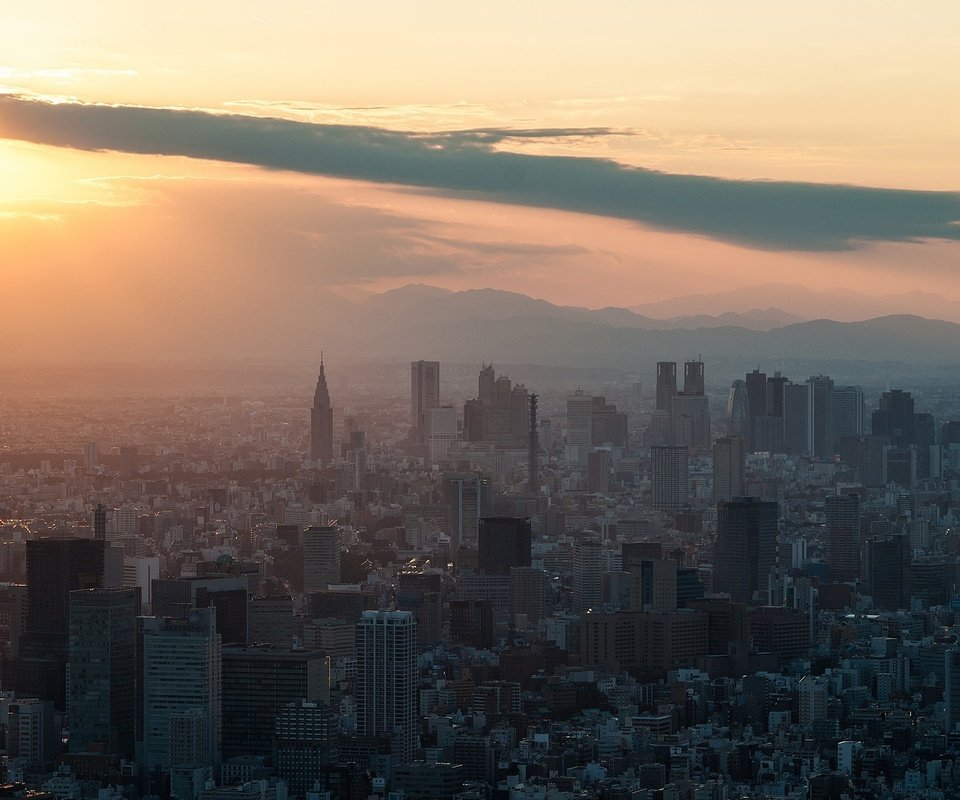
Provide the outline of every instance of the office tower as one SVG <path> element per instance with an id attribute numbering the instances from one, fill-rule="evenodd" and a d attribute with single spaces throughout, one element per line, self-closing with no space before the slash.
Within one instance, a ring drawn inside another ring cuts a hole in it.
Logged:
<path id="1" fill-rule="evenodd" d="M 828 376 L 819 375 L 808 379 L 806 383 L 808 392 L 807 411 L 808 418 L 807 429 L 807 451 L 810 455 L 820 458 L 826 458 L 833 454 L 834 443 L 832 425 L 832 411 L 833 381 Z"/>
<path id="2" fill-rule="evenodd" d="M 303 584 L 305 593 L 327 590 L 330 584 L 338 584 L 340 580 L 340 532 L 337 526 L 311 526 L 303 532 Z"/>
<path id="3" fill-rule="evenodd" d="M 745 494 L 746 452 L 744 440 L 738 437 L 724 437 L 716 440 L 713 445 L 713 501 L 728 500 Z"/>
<path id="4" fill-rule="evenodd" d="M 648 611 L 637 614 L 637 660 L 639 669 L 648 676 L 665 677 L 668 671 L 693 666 L 699 658 L 707 653 L 709 639 L 708 626 L 709 616 L 705 613 L 690 609 L 680 610 Z"/>
<path id="5" fill-rule="evenodd" d="M 873 411 L 871 432 L 873 436 L 880 436 L 888 438 L 894 447 L 905 447 L 915 443 L 914 418 L 914 401 L 910 393 L 899 389 L 894 389 L 885 392 L 881 395 L 878 410 Z"/>
<path id="6" fill-rule="evenodd" d="M 463 437 L 465 441 L 486 443 L 519 448 L 527 446 L 529 437 L 529 396 L 523 384 L 514 385 L 507 376 L 496 376 L 492 365 L 484 365 L 480 373 L 478 397 L 465 401 L 463 417 Z"/>
<path id="7" fill-rule="evenodd" d="M 314 788 L 314 783 L 326 783 L 328 770 L 338 761 L 338 717 L 332 707 L 308 701 L 299 700 L 284 707 L 276 718 L 273 754 L 278 777 L 287 783 L 292 796 L 303 797 Z"/>
<path id="8" fill-rule="evenodd" d="M 87 470 L 91 470 L 99 465 L 99 448 L 96 442 L 91 441 L 85 443 L 82 450 L 83 462 L 84 466 Z"/>
<path id="9" fill-rule="evenodd" d="M 192 609 L 186 618 L 178 619 L 152 617 L 142 619 L 143 635 L 143 729 L 144 767 L 149 771 L 156 769 L 168 771 L 173 767 L 197 767 L 211 770 L 219 763 L 222 734 L 221 642 L 216 630 L 215 609 Z"/>
<path id="10" fill-rule="evenodd" d="M 895 484 L 906 489 L 912 488 L 916 485 L 918 477 L 918 464 L 917 451 L 915 447 L 896 447 L 887 445 L 882 448 L 882 484 Z"/>
<path id="11" fill-rule="evenodd" d="M 582 536 L 573 543 L 573 609 L 575 613 L 581 613 L 600 605 L 602 576 L 604 569 L 602 545 L 599 540 Z"/>
<path id="12" fill-rule="evenodd" d="M 670 611 L 677 609 L 678 565 L 673 559 L 653 558 L 637 558 L 627 550 L 623 568 L 630 576 L 630 609 L 637 611 L 647 610 Z"/>
<path id="13" fill-rule="evenodd" d="M 827 720 L 829 689 L 828 681 L 825 676 L 816 677 L 807 674 L 799 683 L 799 722 L 802 727 L 812 727 L 816 724 Z"/>
<path id="14" fill-rule="evenodd" d="M 611 462 L 609 450 L 596 450 L 587 454 L 587 491 L 594 493 L 605 494 L 609 493 L 610 487 L 610 468 Z"/>
<path id="15" fill-rule="evenodd" d="M 321 651 L 263 646 L 241 647 L 222 648 L 222 752 L 225 759 L 241 755 L 265 754 L 271 751 L 277 717 L 288 704 L 301 700 L 328 704 L 330 697 L 330 658 Z"/>
<path id="16" fill-rule="evenodd" d="M 27 769 L 38 769 L 51 766 L 59 754 L 59 731 L 56 725 L 53 702 L 34 698 L 11 700 L 7 710 L 6 755 L 9 760 L 17 760 Z"/>
<path id="17" fill-rule="evenodd" d="M 657 411 L 669 412 L 671 400 L 677 393 L 676 362 L 657 362 L 656 407 Z"/>
<path id="18" fill-rule="evenodd" d="M 767 379 L 766 410 L 767 416 L 778 418 L 783 418 L 784 400 L 784 388 L 789 382 L 787 378 L 782 376 L 778 370 L 775 374 Z"/>
<path id="19" fill-rule="evenodd" d="M 732 437 L 745 438 L 750 429 L 751 420 L 749 398 L 747 387 L 745 381 L 739 379 L 734 381 L 729 392 L 727 410 L 727 434 Z"/>
<path id="20" fill-rule="evenodd" d="M 687 446 L 656 446 L 651 448 L 651 481 L 652 503 L 655 509 L 663 511 L 676 511 L 688 504 L 689 498 L 689 454 Z"/>
<path id="21" fill-rule="evenodd" d="M 516 624 L 516 618 L 520 615 L 525 617 L 529 625 L 537 625 L 542 618 L 547 615 L 550 599 L 550 584 L 549 577 L 545 571 L 531 566 L 511 567 L 510 574 L 510 607 L 511 623 Z"/>
<path id="22" fill-rule="evenodd" d="M 908 608 L 910 595 L 911 556 L 910 537 L 904 533 L 873 537 L 867 540 L 864 549 L 864 575 L 867 592 L 872 597 L 874 607 L 883 610 L 898 610 Z"/>
<path id="23" fill-rule="evenodd" d="M 105 506 L 101 503 L 98 503 L 93 512 L 93 525 L 94 539 L 102 541 L 106 540 L 107 520 L 107 515 Z"/>
<path id="24" fill-rule="evenodd" d="M 280 647 L 288 647 L 292 645 L 296 632 L 293 601 L 290 595 L 279 596 L 258 596 L 253 598 L 250 605 L 250 633 L 248 640 L 254 644 L 268 644 Z"/>
<path id="25" fill-rule="evenodd" d="M 67 707 L 71 727 L 70 750 L 75 753 L 94 752 L 132 758 L 134 754 L 138 682 L 137 677 L 137 617 L 140 612 L 140 594 L 137 588 L 102 588 L 70 592 L 69 681 L 67 691 Z"/>
<path id="26" fill-rule="evenodd" d="M 595 396 L 590 399 L 592 403 L 591 416 L 591 444 L 595 446 L 622 447 L 627 444 L 628 419 L 626 414 L 619 412 L 616 405 L 607 402 L 605 396 Z"/>
<path id="27" fill-rule="evenodd" d="M 708 398 L 704 394 L 690 395 L 684 393 L 675 396 L 671 401 L 671 442 L 676 446 L 684 446 L 696 449 L 707 449 L 710 445 L 711 428 Z"/>
<path id="28" fill-rule="evenodd" d="M 839 452 L 839 445 L 841 437 L 862 435 L 864 431 L 864 398 L 862 388 L 854 386 L 836 387 L 832 390 L 831 404 L 831 419 L 833 442 L 833 452 Z"/>
<path id="29" fill-rule="evenodd" d="M 410 763 L 418 746 L 416 645 L 417 639 L 416 623 L 409 611 L 366 611 L 357 626 L 357 669 L 356 698 L 357 732 L 360 737 L 390 736 L 392 741 L 391 749 L 395 764 Z"/>
<path id="30" fill-rule="evenodd" d="M 748 442 L 751 450 L 760 449 L 755 447 L 755 430 L 758 419 L 767 415 L 766 403 L 767 399 L 767 375 L 756 369 L 746 375 L 745 384 L 748 397 L 749 423 L 745 438 Z"/>
<path id="31" fill-rule="evenodd" d="M 20 638 L 26 627 L 27 617 L 27 588 L 25 584 L 0 583 L 0 640 L 3 644 L 3 651 L 11 658 L 15 659 L 19 653 Z"/>
<path id="32" fill-rule="evenodd" d="M 138 448 L 135 446 L 121 446 L 119 449 L 119 471 L 122 476 L 127 477 L 135 477 L 139 472 L 139 467 Z"/>
<path id="33" fill-rule="evenodd" d="M 460 437 L 456 409 L 451 406 L 445 406 L 426 409 L 423 415 L 423 437 L 426 448 L 426 456 L 431 464 L 437 464 L 449 458 L 451 453 Z"/>
<path id="34" fill-rule="evenodd" d="M 333 411 L 326 379 L 323 359 L 321 355 L 321 363 L 313 403 L 310 414 L 310 455 L 311 461 L 318 462 L 324 467 L 329 466 L 333 458 Z"/>
<path id="35" fill-rule="evenodd" d="M 245 643 L 248 638 L 249 611 L 248 607 L 249 581 L 245 576 L 219 575 L 201 578 L 156 579 L 152 581 L 152 615 L 161 617 L 186 618 L 192 608 L 216 608 L 215 625 L 223 643 Z"/>
<path id="36" fill-rule="evenodd" d="M 704 364 L 701 360 L 686 362 L 684 366 L 684 385 L 683 394 L 690 396 L 705 395 Z"/>
<path id="37" fill-rule="evenodd" d="M 593 398 L 578 389 L 574 394 L 568 396 L 566 407 L 567 435 L 567 450 L 566 457 L 568 461 L 585 464 L 587 455 L 591 450 L 593 438 L 592 430 L 593 412 Z"/>
<path id="38" fill-rule="evenodd" d="M 854 582 L 860 575 L 860 497 L 854 494 L 827 496 L 825 503 L 826 529 L 828 544 L 828 559 L 831 569 L 831 577 L 835 582 Z"/>
<path id="39" fill-rule="evenodd" d="M 459 548 L 476 549 L 478 541 L 479 524 L 481 517 L 486 516 L 491 505 L 490 488 L 488 481 L 479 474 L 448 474 L 443 477 L 444 502 L 448 509 L 448 534 L 450 538 L 451 555 L 456 562 Z"/>
<path id="40" fill-rule="evenodd" d="M 4 688 L 14 689 L 19 696 L 31 696 L 53 701 L 56 710 L 64 710 L 66 702 L 66 667 L 69 649 L 70 615 L 70 592 L 79 589 L 100 588 L 103 584 L 105 557 L 105 542 L 100 540 L 47 538 L 26 542 L 27 596 L 27 617 L 25 630 L 20 638 L 20 652 L 18 658 L 4 664 Z"/>
<path id="41" fill-rule="evenodd" d="M 804 384 L 786 383 L 783 388 L 783 451 L 789 454 L 798 455 L 808 453 L 808 416 L 809 394 L 808 387 Z"/>
<path id="42" fill-rule="evenodd" d="M 512 567 L 529 567 L 531 562 L 531 524 L 529 518 L 497 517 L 484 517 L 479 522 L 478 565 L 481 572 L 491 575 L 509 575 Z"/>
<path id="43" fill-rule="evenodd" d="M 424 415 L 427 409 L 439 407 L 440 403 L 440 365 L 438 361 L 411 361 L 411 439 L 416 442 L 424 443 L 423 435 Z"/>
<path id="44" fill-rule="evenodd" d="M 766 591 L 770 569 L 776 565 L 778 525 L 778 506 L 776 502 L 763 501 L 755 497 L 739 497 L 729 501 L 721 501 L 717 507 L 717 533 L 714 556 L 714 591 L 729 594 L 733 602 L 749 603 L 756 592 Z"/>
<path id="45" fill-rule="evenodd" d="M 529 397 L 528 444 L 528 462 L 527 489 L 529 494 L 535 496 L 540 493 L 540 477 L 539 458 L 540 444 L 538 414 L 538 395 L 532 392 Z"/>
<path id="46" fill-rule="evenodd" d="M 960 646 L 948 648 L 944 654 L 945 663 L 944 668 L 945 731 L 947 734 L 955 732 L 960 721 Z"/>
<path id="47" fill-rule="evenodd" d="M 491 649 L 494 643 L 494 615 L 491 601 L 484 599 L 456 599 L 450 601 L 450 636 L 453 643 L 481 649 Z"/>

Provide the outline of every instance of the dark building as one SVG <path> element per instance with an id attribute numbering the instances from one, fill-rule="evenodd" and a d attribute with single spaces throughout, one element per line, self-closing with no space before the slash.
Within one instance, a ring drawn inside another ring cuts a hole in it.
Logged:
<path id="1" fill-rule="evenodd" d="M 70 592 L 69 685 L 66 693 L 71 733 L 69 745 L 71 753 L 101 753 L 133 759 L 136 727 L 136 699 L 139 687 L 137 676 L 137 618 L 140 608 L 140 592 L 138 588 L 98 588 Z"/>
<path id="2" fill-rule="evenodd" d="M 699 360 L 695 361 L 686 362 L 684 366 L 684 383 L 683 394 L 689 396 L 701 396 L 705 394 L 704 363 Z"/>
<path id="3" fill-rule="evenodd" d="M 833 380 L 826 376 L 821 375 L 807 379 L 808 396 L 807 403 L 808 422 L 807 427 L 807 453 L 819 458 L 826 458 L 833 454 L 834 448 L 833 422 L 832 418 Z"/>
<path id="4" fill-rule="evenodd" d="M 241 576 L 222 576 L 218 577 L 158 579 L 152 580 L 152 611 L 156 617 L 185 618 L 191 609 L 212 607 L 216 609 L 216 629 L 224 644 L 246 644 L 248 639 L 249 605 L 248 580 Z"/>
<path id="5" fill-rule="evenodd" d="M 865 546 L 864 573 L 866 588 L 873 599 L 874 607 L 883 610 L 896 610 L 908 608 L 911 582 L 911 557 L 910 538 L 907 533 L 869 538 Z"/>
<path id="6" fill-rule="evenodd" d="M 783 386 L 783 448 L 784 452 L 795 455 L 808 453 L 808 411 L 809 399 L 807 385 L 788 383 Z"/>
<path id="7" fill-rule="evenodd" d="M 333 413 L 322 356 L 321 365 L 310 415 L 310 459 L 319 462 L 324 466 L 328 466 L 331 462 L 333 457 Z"/>
<path id="8" fill-rule="evenodd" d="M 914 418 L 914 401 L 910 393 L 899 389 L 894 389 L 883 393 L 880 398 L 879 409 L 873 412 L 871 432 L 873 436 L 880 436 L 888 438 L 895 447 L 904 447 L 915 443 Z"/>
<path id="9" fill-rule="evenodd" d="M 747 618 L 754 647 L 759 652 L 774 653 L 781 662 L 805 657 L 810 647 L 810 624 L 806 614 L 790 608 L 768 606 L 755 609 L 748 614 Z"/>
<path id="10" fill-rule="evenodd" d="M 462 764 L 416 762 L 396 766 L 393 771 L 392 789 L 400 792 L 409 800 L 451 800 L 463 791 L 464 769 Z"/>
<path id="11" fill-rule="evenodd" d="M 860 497 L 854 494 L 827 496 L 825 503 L 826 529 L 828 544 L 828 559 L 833 580 L 840 582 L 852 582 L 860 576 L 860 556 L 861 552 L 860 535 Z"/>
<path id="12" fill-rule="evenodd" d="M 763 501 L 755 497 L 741 497 L 728 502 L 723 501 L 718 504 L 717 531 L 714 556 L 714 591 L 729 593 L 733 602 L 750 602 L 756 592 L 765 593 L 770 569 L 776 564 L 778 525 L 778 506 L 776 502 Z"/>
<path id="13" fill-rule="evenodd" d="M 529 567 L 531 563 L 531 524 L 528 518 L 498 517 L 485 517 L 480 520 L 478 535 L 478 567 L 482 573 L 490 575 L 509 575 L 512 567 Z"/>
<path id="14" fill-rule="evenodd" d="M 523 384 L 513 385 L 510 379 L 504 375 L 497 376 L 492 365 L 483 365 L 478 380 L 478 397 L 467 401 L 464 407 L 464 422 L 463 437 L 465 441 L 486 442 L 508 446 L 524 446 L 528 445 L 529 427 L 529 395 Z"/>
<path id="15" fill-rule="evenodd" d="M 324 618 L 334 618 L 352 621 L 357 621 L 361 618 L 364 611 L 378 609 L 379 601 L 377 594 L 369 592 L 343 591 L 315 591 L 307 595 L 307 602 L 308 612 L 311 619 Z"/>
<path id="16" fill-rule="evenodd" d="M 257 646 L 253 647 L 222 647 L 223 754 L 225 758 L 248 754 L 269 753 L 272 749 L 277 718 L 287 705 L 302 700 L 323 703 L 329 702 L 329 662 L 322 651 Z"/>
<path id="17" fill-rule="evenodd" d="M 276 718 L 274 745 L 274 763 L 279 778 L 287 782 L 292 794 L 302 797 L 313 788 L 316 782 L 327 788 L 327 772 L 339 760 L 338 733 L 338 716 L 332 707 L 312 702 L 299 700 L 286 705 Z"/>
<path id="18" fill-rule="evenodd" d="M 656 398 L 656 407 L 657 411 L 670 412 L 671 400 L 677 393 L 677 387 L 676 362 L 657 362 L 657 369 Z"/>
<path id="19" fill-rule="evenodd" d="M 494 632 L 494 621 L 493 610 L 490 602 L 486 600 L 451 600 L 450 605 L 450 635 L 454 643 L 471 646 L 481 649 L 488 649 L 493 646 Z"/>
<path id="20" fill-rule="evenodd" d="M 104 579 L 105 541 L 80 539 L 47 538 L 30 541 L 26 543 L 27 579 L 27 612 L 26 627 L 20 639 L 20 655 L 4 664 L 4 688 L 16 691 L 18 696 L 52 700 L 57 710 L 66 709 L 66 670 L 69 648 L 70 620 L 70 593 L 76 590 L 102 588 Z"/>
<path id="21" fill-rule="evenodd" d="M 415 442 L 422 444 L 426 442 L 426 433 L 425 418 L 428 409 L 440 407 L 440 362 L 419 360 L 411 362 L 411 439 Z"/>

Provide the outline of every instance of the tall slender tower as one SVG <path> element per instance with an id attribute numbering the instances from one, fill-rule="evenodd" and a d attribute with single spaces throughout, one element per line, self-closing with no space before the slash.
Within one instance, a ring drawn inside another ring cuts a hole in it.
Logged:
<path id="1" fill-rule="evenodd" d="M 539 440 L 538 417 L 538 395 L 532 392 L 529 397 L 529 421 L 528 444 L 528 490 L 531 495 L 539 495 Z"/>
<path id="2" fill-rule="evenodd" d="M 311 460 L 320 462 L 324 466 L 328 466 L 333 459 L 333 412 L 326 380 L 323 358 L 321 353 L 321 362 L 311 415 Z"/>
<path id="3" fill-rule="evenodd" d="M 411 437 L 413 441 L 421 443 L 426 442 L 425 420 L 424 419 L 427 409 L 440 407 L 440 362 L 419 360 L 411 362 Z"/>

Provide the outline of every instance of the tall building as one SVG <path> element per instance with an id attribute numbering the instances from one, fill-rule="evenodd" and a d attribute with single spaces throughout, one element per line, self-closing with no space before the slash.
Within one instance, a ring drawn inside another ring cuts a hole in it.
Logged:
<path id="1" fill-rule="evenodd" d="M 749 398 L 746 382 L 739 379 L 734 381 L 729 392 L 727 410 L 727 428 L 728 436 L 732 437 L 745 438 L 750 429 L 751 421 Z"/>
<path id="2" fill-rule="evenodd" d="M 138 447 L 134 446 L 121 446 L 119 449 L 119 471 L 122 476 L 127 477 L 135 477 L 139 472 L 139 462 Z"/>
<path id="3" fill-rule="evenodd" d="M 264 646 L 246 647 L 223 647 L 222 654 L 222 701 L 223 755 L 224 759 L 246 754 L 251 755 L 270 753 L 272 746 L 276 719 L 286 706 L 299 700 L 328 704 L 330 697 L 330 676 L 329 657 L 321 651 Z"/>
<path id="4" fill-rule="evenodd" d="M 357 732 L 361 737 L 390 736 L 392 741 L 392 754 L 396 764 L 411 762 L 418 745 L 417 682 L 416 658 L 417 654 L 417 637 L 416 624 L 410 611 L 365 611 L 357 627 L 357 682 L 356 686 Z"/>
<path id="5" fill-rule="evenodd" d="M 599 540 L 582 536 L 573 543 L 573 610 L 577 613 L 582 613 L 593 607 L 599 606 L 601 599 L 602 575 L 604 571 L 603 554 L 602 546 Z"/>
<path id="6" fill-rule="evenodd" d="M 566 456 L 568 461 L 585 464 L 587 455 L 592 448 L 593 438 L 592 426 L 593 418 L 593 398 L 580 390 L 567 397 L 566 410 L 567 432 L 567 451 Z"/>
<path id="7" fill-rule="evenodd" d="M 489 482 L 480 474 L 446 474 L 443 481 L 444 502 L 448 509 L 448 534 L 450 538 L 451 554 L 456 561 L 459 548 L 475 549 L 478 545 L 480 519 L 488 514 L 491 503 L 491 499 Z"/>
<path id="8" fill-rule="evenodd" d="M 210 770 L 219 764 L 222 738 L 222 682 L 220 636 L 216 633 L 215 608 L 192 609 L 185 618 L 177 619 L 151 617 L 143 619 L 143 730 L 144 766 L 148 771 L 158 768 L 167 772 L 173 767 L 195 767 Z"/>
<path id="9" fill-rule="evenodd" d="M 137 676 L 137 617 L 140 612 L 140 594 L 137 588 L 104 588 L 72 591 L 70 595 L 69 678 L 67 693 L 67 709 L 70 721 L 70 752 L 96 752 L 117 755 L 129 759 L 134 756 L 138 683 Z"/>
<path id="10" fill-rule="evenodd" d="M 312 702 L 300 700 L 289 704 L 277 716 L 275 725 L 274 762 L 279 779 L 286 781 L 292 794 L 298 797 L 303 797 L 314 788 L 314 783 L 326 781 L 328 769 L 338 761 L 338 718 L 331 707 Z"/>
<path id="11" fill-rule="evenodd" d="M 713 501 L 728 500 L 745 494 L 746 452 L 744 440 L 738 437 L 725 437 L 716 440 L 713 445 Z"/>
<path id="12" fill-rule="evenodd" d="M 684 366 L 684 385 L 683 394 L 690 396 L 697 396 L 705 394 L 704 364 L 702 360 L 686 362 Z"/>
<path id="13" fill-rule="evenodd" d="M 478 565 L 481 572 L 492 575 L 509 575 L 512 567 L 529 567 L 531 563 L 531 524 L 528 518 L 500 517 L 485 517 L 480 520 L 478 550 Z"/>
<path id="14" fill-rule="evenodd" d="M 107 524 L 107 515 L 106 508 L 102 503 L 98 503 L 93 512 L 93 523 L 94 539 L 103 541 L 106 540 Z"/>
<path id="15" fill-rule="evenodd" d="M 711 427 L 708 398 L 702 394 L 688 394 L 684 392 L 673 397 L 671 401 L 671 442 L 677 446 L 685 446 L 694 449 L 704 450 L 710 447 Z"/>
<path id="16" fill-rule="evenodd" d="M 464 406 L 463 437 L 465 441 L 489 443 L 506 447 L 526 448 L 529 442 L 529 394 L 523 384 L 514 385 L 506 375 L 496 376 L 492 365 L 484 365 L 479 376 L 478 397 L 467 401 Z"/>
<path id="17" fill-rule="evenodd" d="M 864 575 L 867 592 L 872 596 L 874 608 L 885 610 L 908 609 L 910 596 L 911 555 L 910 538 L 906 532 L 889 535 L 872 537 L 866 541 Z"/>
<path id="18" fill-rule="evenodd" d="M 440 407 L 440 364 L 436 361 L 426 361 L 420 360 L 411 362 L 411 439 L 416 442 L 424 443 L 424 416 L 427 409 Z"/>
<path id="19" fill-rule="evenodd" d="M 99 588 L 104 585 L 105 544 L 103 540 L 48 538 L 26 542 L 27 600 L 27 616 L 25 629 L 20 638 L 20 652 L 17 658 L 4 663 L 4 688 L 13 689 L 20 696 L 29 696 L 53 701 L 57 710 L 66 710 L 66 669 L 69 652 L 70 614 L 70 593 L 75 590 Z"/>
<path id="20" fill-rule="evenodd" d="M 860 575 L 860 497 L 854 494 L 827 496 L 825 503 L 826 531 L 828 543 L 828 561 L 830 565 L 832 579 L 839 582 L 854 582 Z"/>
<path id="21" fill-rule="evenodd" d="M 651 448 L 651 480 L 652 502 L 654 508 L 663 511 L 676 511 L 689 503 L 689 452 L 687 446 L 656 446 Z"/>
<path id="22" fill-rule="evenodd" d="M 310 457 L 312 461 L 319 462 L 324 466 L 328 466 L 333 460 L 333 411 L 326 379 L 323 360 L 321 355 L 321 362 L 310 418 Z"/>
<path id="23" fill-rule="evenodd" d="M 676 362 L 657 362 L 657 369 L 656 398 L 656 408 L 658 411 L 669 412 L 671 400 L 677 393 L 677 387 Z"/>
<path id="24" fill-rule="evenodd" d="M 834 387 L 832 392 L 831 403 L 831 430 L 833 438 L 833 453 L 839 452 L 841 438 L 847 436 L 861 436 L 864 431 L 864 396 L 861 388 L 854 386 Z"/>
<path id="25" fill-rule="evenodd" d="M 714 591 L 729 594 L 733 602 L 745 603 L 750 601 L 756 592 L 763 592 L 767 588 L 769 571 L 777 564 L 778 506 L 776 502 L 763 501 L 755 497 L 739 497 L 729 501 L 721 501 L 717 507 L 717 533 L 714 556 Z"/>
<path id="26" fill-rule="evenodd" d="M 944 668 L 945 730 L 948 734 L 955 732 L 960 721 L 960 647 L 955 646 L 947 650 L 944 654 L 945 663 Z"/>
<path id="27" fill-rule="evenodd" d="M 15 759 L 28 769 L 49 768 L 59 754 L 59 732 L 56 726 L 53 703 L 34 698 L 11 700 L 7 712 L 6 753 L 8 759 Z"/>
<path id="28" fill-rule="evenodd" d="M 888 438 L 893 446 L 900 447 L 908 446 L 915 442 L 914 422 L 914 401 L 910 393 L 899 389 L 895 389 L 884 392 L 881 396 L 878 409 L 872 413 L 872 435 Z"/>
<path id="29" fill-rule="evenodd" d="M 826 458 L 833 454 L 834 442 L 832 416 L 833 380 L 826 376 L 821 375 L 808 378 L 807 383 L 808 398 L 807 403 L 807 451 L 810 455 L 820 458 Z"/>
<path id="30" fill-rule="evenodd" d="M 306 593 L 328 590 L 329 584 L 340 583 L 340 532 L 338 526 L 310 526 L 303 533 L 303 586 Z"/>
<path id="31" fill-rule="evenodd" d="M 808 453 L 809 393 L 808 387 L 804 384 L 787 383 L 783 387 L 783 449 L 786 453 L 797 455 Z"/>
<path id="32" fill-rule="evenodd" d="M 426 448 L 426 456 L 431 464 L 437 464 L 449 458 L 460 437 L 456 408 L 449 406 L 444 406 L 426 409 L 423 416 L 423 437 Z"/>
<path id="33" fill-rule="evenodd" d="M 610 490 L 610 477 L 611 455 L 609 450 L 597 449 L 587 455 L 587 475 L 586 488 L 590 493 L 608 494 Z"/>

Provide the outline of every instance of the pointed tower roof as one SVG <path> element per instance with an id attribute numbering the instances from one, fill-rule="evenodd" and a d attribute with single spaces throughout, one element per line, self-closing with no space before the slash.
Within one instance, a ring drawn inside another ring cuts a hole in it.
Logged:
<path id="1" fill-rule="evenodd" d="M 330 396 L 326 381 L 323 355 L 321 352 L 321 359 L 320 368 L 314 397 L 313 408 L 330 408 Z"/>

